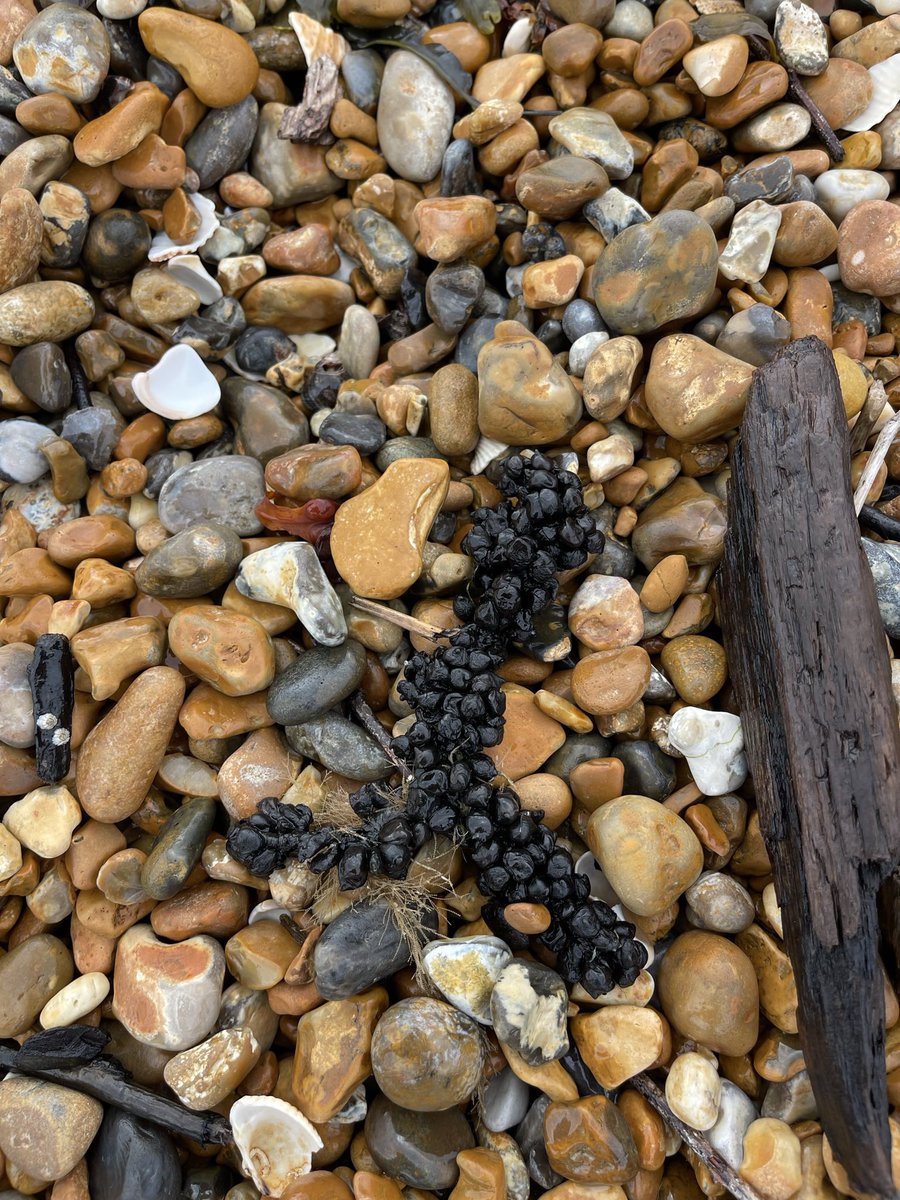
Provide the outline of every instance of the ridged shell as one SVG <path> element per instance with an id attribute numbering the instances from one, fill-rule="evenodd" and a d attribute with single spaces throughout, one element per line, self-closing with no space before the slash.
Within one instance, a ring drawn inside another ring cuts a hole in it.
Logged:
<path id="1" fill-rule="evenodd" d="M 846 123 L 844 128 L 851 132 L 860 132 L 870 130 L 880 123 L 900 102 L 900 53 L 896 53 L 885 60 L 869 68 L 869 74 L 873 84 L 873 92 L 871 101 L 863 112 L 853 120 Z"/>
<path id="2" fill-rule="evenodd" d="M 235 1142 L 241 1154 L 243 1167 L 263 1196 L 280 1197 L 310 1171 L 313 1153 L 324 1146 L 314 1127 L 300 1111 L 291 1105 L 271 1096 L 244 1096 L 232 1105 L 229 1115 Z"/>

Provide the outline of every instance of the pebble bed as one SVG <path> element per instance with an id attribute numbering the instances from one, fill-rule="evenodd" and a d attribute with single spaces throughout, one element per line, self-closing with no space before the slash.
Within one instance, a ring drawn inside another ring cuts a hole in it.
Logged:
<path id="1" fill-rule="evenodd" d="M 93 1025 L 135 1085 L 231 1120 L 233 1145 L 205 1145 L 60 1084 L 16 1073 L 0 1081 L 0 1199 L 100 1200 L 716 1200 L 726 1189 L 645 1097 L 645 1078 L 761 1200 L 830 1200 L 854 1194 L 823 1133 L 798 1034 L 797 996 L 717 619 L 730 459 L 755 370 L 793 340 L 814 334 L 831 347 L 852 439 L 851 483 L 859 483 L 878 433 L 900 407 L 900 0 L 692 0 L 336 0 L 179 0 L 178 8 L 127 0 L 79 4 L 0 0 L 0 1040 L 19 1046 L 40 1031 Z M 865 534 L 889 653 L 900 634 L 900 543 Z M 885 974 L 886 1068 L 897 1185 L 900 1174 L 900 1004 Z M 867 497 L 889 530 L 900 517 L 900 439 L 879 466 Z"/>

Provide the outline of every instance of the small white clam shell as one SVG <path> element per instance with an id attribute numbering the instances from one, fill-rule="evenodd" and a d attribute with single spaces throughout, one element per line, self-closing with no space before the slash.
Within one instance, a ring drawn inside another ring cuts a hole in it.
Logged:
<path id="1" fill-rule="evenodd" d="M 502 57 L 507 58 L 526 51 L 530 48 L 531 35 L 535 22 L 535 18 L 530 16 L 523 16 L 514 21 L 505 37 L 502 49 Z"/>
<path id="2" fill-rule="evenodd" d="M 219 401 L 221 392 L 217 380 L 194 349 L 186 344 L 178 344 L 167 350 L 155 366 L 134 376 L 132 384 L 135 395 L 148 410 L 168 419 L 177 420 L 192 418 L 209 412 Z"/>
<path id="3" fill-rule="evenodd" d="M 240 1152 L 243 1167 L 263 1196 L 279 1197 L 311 1170 L 312 1154 L 323 1147 L 323 1143 L 314 1127 L 301 1112 L 290 1104 L 270 1096 L 245 1096 L 237 1100 L 230 1109 L 229 1116 L 236 1145 Z"/>
<path id="4" fill-rule="evenodd" d="M 854 119 L 846 123 L 844 128 L 851 132 L 869 131 L 880 123 L 900 102 L 900 53 L 896 53 L 890 57 L 870 67 L 869 74 L 873 84 L 872 98 L 865 110 Z"/>
<path id="5" fill-rule="evenodd" d="M 480 474 L 489 463 L 509 449 L 509 446 L 501 442 L 482 435 L 479 440 L 471 460 L 470 468 L 473 474 Z"/>
<path id="6" fill-rule="evenodd" d="M 190 288 L 197 294 L 204 305 L 211 304 L 222 298 L 224 293 L 217 280 L 211 277 L 197 254 L 180 254 L 167 259 L 166 269 L 181 283 Z"/>
<path id="7" fill-rule="evenodd" d="M 218 228 L 220 223 L 213 202 L 198 193 L 191 195 L 191 200 L 201 216 L 201 222 L 197 235 L 190 242 L 178 244 L 173 241 L 163 232 L 157 233 L 153 238 L 148 256 L 150 262 L 162 262 L 174 257 L 191 253 L 201 247 Z"/>

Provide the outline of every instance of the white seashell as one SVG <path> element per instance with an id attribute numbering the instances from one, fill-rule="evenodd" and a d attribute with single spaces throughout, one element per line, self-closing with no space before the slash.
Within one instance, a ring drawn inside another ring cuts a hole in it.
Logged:
<path id="1" fill-rule="evenodd" d="M 684 754 L 694 780 L 703 794 L 709 796 L 721 795 L 734 791 L 744 783 L 748 774 L 741 721 L 737 715 L 727 712 L 715 712 L 689 706 L 680 710 L 671 717 L 668 728 L 668 737 L 673 746 Z"/>
<path id="2" fill-rule="evenodd" d="M 501 972 L 512 960 L 512 954 L 505 942 L 495 937 L 478 935 L 471 937 L 429 942 L 423 949 L 423 964 L 430 981 L 454 1007 L 484 1025 L 491 1025 L 490 1000 L 494 985 Z"/>
<path id="3" fill-rule="evenodd" d="M 575 862 L 575 873 L 586 875 L 589 879 L 591 884 L 590 898 L 600 900 L 612 906 L 619 903 L 619 898 L 612 888 L 590 851 L 586 851 Z"/>
<path id="4" fill-rule="evenodd" d="M 900 102 L 900 53 L 896 53 L 890 57 L 870 67 L 869 74 L 873 84 L 872 99 L 864 111 L 851 121 L 845 123 L 844 128 L 851 132 L 869 131 L 881 122 Z M 900 12 L 899 4 L 891 12 Z"/>
<path id="5" fill-rule="evenodd" d="M 186 344 L 178 344 L 167 350 L 154 367 L 133 377 L 132 384 L 135 395 L 148 410 L 168 419 L 178 420 L 196 417 L 211 411 L 219 401 L 221 393 L 218 382 L 194 349 Z"/>
<path id="6" fill-rule="evenodd" d="M 498 457 L 502 455 L 509 449 L 508 445 L 482 435 L 479 440 L 471 460 L 470 468 L 473 475 L 481 473 L 488 464 Z"/>
<path id="7" fill-rule="evenodd" d="M 282 915 L 289 916 L 291 911 L 270 897 L 256 905 L 250 912 L 247 923 L 251 925 L 259 921 L 268 920 L 279 922 Z"/>
<path id="8" fill-rule="evenodd" d="M 308 66 L 318 57 L 325 55 L 331 58 L 339 68 L 345 55 L 350 49 L 349 43 L 338 33 L 327 28 L 318 21 L 304 13 L 292 12 L 287 17 L 300 43 Z"/>
<path id="9" fill-rule="evenodd" d="M 211 304 L 222 298 L 224 293 L 217 280 L 211 277 L 197 254 L 180 254 L 167 259 L 166 268 L 178 281 L 191 289 L 197 294 L 204 305 Z"/>
<path id="10" fill-rule="evenodd" d="M 147 5 L 148 0 L 98 0 L 97 9 L 101 16 L 108 19 L 119 20 L 130 19 L 139 15 Z"/>
<path id="11" fill-rule="evenodd" d="M 502 57 L 507 58 L 520 53 L 527 52 L 530 47 L 532 30 L 535 23 L 535 17 L 523 16 L 514 21 L 506 35 L 502 49 Z"/>
<path id="12" fill-rule="evenodd" d="M 163 232 L 157 233 L 153 238 L 148 256 L 150 262 L 163 262 L 173 257 L 189 254 L 201 247 L 219 227 L 220 223 L 213 202 L 198 193 L 193 193 L 190 199 L 202 217 L 197 236 L 189 242 L 182 244 L 176 244 Z"/>
<path id="13" fill-rule="evenodd" d="M 293 1106 L 271 1096 L 243 1096 L 233 1104 L 229 1113 L 235 1143 L 241 1154 L 242 1165 L 262 1195 L 280 1197 L 310 1171 L 313 1153 L 322 1148 L 323 1143 L 314 1127 L 300 1111 Z"/>

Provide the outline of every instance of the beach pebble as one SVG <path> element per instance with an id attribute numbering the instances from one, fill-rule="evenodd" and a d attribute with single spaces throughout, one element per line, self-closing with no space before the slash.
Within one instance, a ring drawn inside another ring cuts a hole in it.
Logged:
<path id="1" fill-rule="evenodd" d="M 8 1162 L 34 1178 L 49 1181 L 61 1180 L 76 1166 L 91 1145 L 103 1118 L 104 1106 L 94 1098 L 58 1084 L 39 1079 L 19 1076 L 0 1081 L 0 1146 Z M 35 1130 L 40 1130 L 40 1137 L 35 1136 Z"/>
<path id="2" fill-rule="evenodd" d="M 273 546 L 251 553 L 241 563 L 234 582 L 238 592 L 250 599 L 291 609 L 316 641 L 327 646 L 341 645 L 347 635 L 347 627 L 340 602 L 322 567 L 313 547 L 308 542 L 292 542 Z"/>

